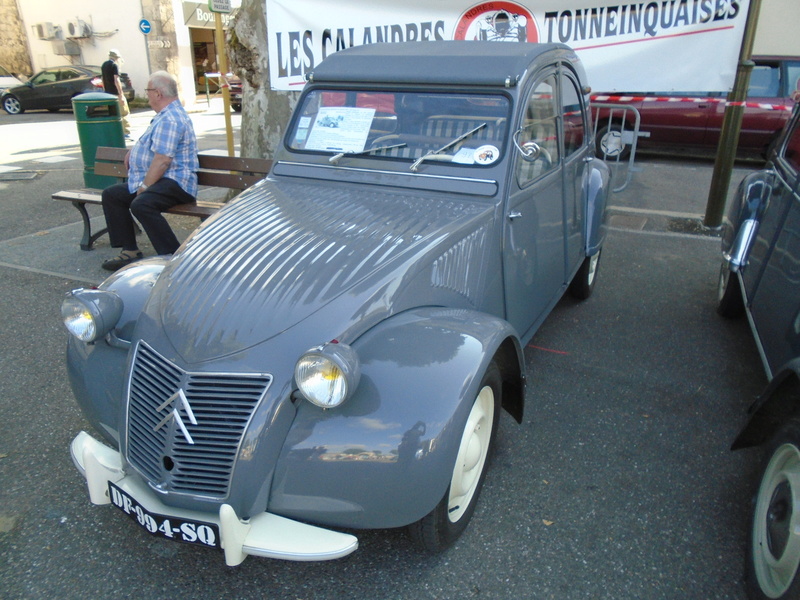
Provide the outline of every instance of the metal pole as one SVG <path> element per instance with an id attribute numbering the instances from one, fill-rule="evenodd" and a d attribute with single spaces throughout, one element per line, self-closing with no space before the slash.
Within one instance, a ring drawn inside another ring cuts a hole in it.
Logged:
<path id="1" fill-rule="evenodd" d="M 721 225 L 740 134 L 742 118 L 749 85 L 750 76 L 754 63 L 750 60 L 760 11 L 761 0 L 750 0 L 749 10 L 741 47 L 737 72 L 733 88 L 728 97 L 709 193 L 704 225 L 710 228 L 717 228 Z"/>
<path id="2" fill-rule="evenodd" d="M 220 12 L 215 12 L 215 37 L 222 90 L 228 152 L 231 157 L 235 156 L 231 118 L 230 97 L 230 91 L 227 79 L 228 67 L 221 16 Z"/>

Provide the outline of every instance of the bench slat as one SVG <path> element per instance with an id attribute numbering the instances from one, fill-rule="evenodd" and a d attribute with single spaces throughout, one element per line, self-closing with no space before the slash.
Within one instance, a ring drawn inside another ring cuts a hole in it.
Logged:
<path id="1" fill-rule="evenodd" d="M 127 171 L 123 163 L 117 162 L 108 162 L 96 161 L 94 165 L 94 174 L 99 175 L 121 178 L 127 178 Z"/>
<path id="2" fill-rule="evenodd" d="M 198 184 L 206 186 L 228 188 L 240 190 L 244 190 L 265 178 L 261 175 L 250 175 L 238 174 L 227 172 L 216 172 L 200 171 L 198 174 Z"/>
<path id="3" fill-rule="evenodd" d="M 174 214 L 199 217 L 203 219 L 207 218 L 219 210 L 225 204 L 221 203 L 200 201 L 196 203 L 181 204 L 171 207 L 167 212 L 171 214 Z"/>
<path id="4" fill-rule="evenodd" d="M 85 189 L 83 190 L 76 190 L 62 191 L 52 194 L 52 199 L 57 200 L 70 201 L 74 201 L 91 204 L 101 204 L 101 195 L 99 191 L 90 189 Z"/>
<path id="5" fill-rule="evenodd" d="M 195 203 L 179 204 L 172 207 L 165 212 L 182 215 L 204 217 L 210 216 L 224 206 L 224 203 L 211 201 L 198 201 Z M 101 193 L 89 189 L 84 190 L 74 190 L 57 192 L 52 195 L 52 199 L 57 200 L 76 202 L 83 204 L 102 205 Z"/>
<path id="6" fill-rule="evenodd" d="M 128 151 L 128 148 L 109 147 L 101 146 L 96 149 L 95 160 L 118 161 L 123 161 Z"/>
<path id="7" fill-rule="evenodd" d="M 266 159 L 247 158 L 198 154 L 201 170 L 206 169 L 226 171 L 235 171 L 265 175 L 269 173 L 273 161 Z"/>

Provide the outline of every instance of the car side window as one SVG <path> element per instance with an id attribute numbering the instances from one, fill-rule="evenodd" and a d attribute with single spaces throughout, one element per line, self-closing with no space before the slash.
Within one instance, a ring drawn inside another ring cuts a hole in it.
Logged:
<path id="1" fill-rule="evenodd" d="M 748 97 L 775 97 L 779 96 L 780 86 L 780 71 L 778 65 L 756 65 L 751 73 L 748 93 Z"/>
<path id="2" fill-rule="evenodd" d="M 800 62 L 786 62 L 787 88 L 787 92 L 790 97 L 793 92 L 800 91 Z"/>
<path id="3" fill-rule="evenodd" d="M 35 76 L 31 81 L 34 85 L 38 85 L 43 84 L 52 83 L 56 81 L 56 73 L 52 71 L 44 71 Z"/>
<path id="4" fill-rule="evenodd" d="M 537 83 L 528 99 L 517 142 L 521 145 L 532 142 L 538 145 L 541 151 L 539 157 L 532 161 L 524 159 L 520 153 L 517 163 L 517 178 L 519 187 L 523 187 L 535 179 L 555 168 L 559 161 L 558 136 L 557 122 L 560 111 L 556 104 L 556 77 L 552 75 Z"/>
<path id="5" fill-rule="evenodd" d="M 80 75 L 77 71 L 70 69 L 65 69 L 58 72 L 58 81 L 67 81 L 78 77 Z"/>
<path id="6" fill-rule="evenodd" d="M 585 118 L 580 99 L 580 93 L 574 81 L 570 78 L 562 74 L 561 79 L 562 107 L 564 134 L 564 154 L 565 158 L 581 148 L 583 144 L 586 129 L 585 122 Z"/>

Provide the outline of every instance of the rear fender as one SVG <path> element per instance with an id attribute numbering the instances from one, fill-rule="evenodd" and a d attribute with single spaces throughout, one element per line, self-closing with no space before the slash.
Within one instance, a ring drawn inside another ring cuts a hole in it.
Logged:
<path id="1" fill-rule="evenodd" d="M 407 525 L 427 515 L 442 498 L 449 484 L 463 428 L 482 377 L 492 359 L 496 357 L 515 416 L 521 418 L 521 402 L 524 394 L 522 352 L 515 332 L 507 322 L 476 311 L 427 308 L 402 313 L 378 325 L 352 344 L 360 357 L 362 373 L 357 393 L 337 409 L 325 410 L 298 399 L 297 414 L 278 462 L 268 510 L 289 517 L 331 526 L 362 528 L 387 528 Z"/>
<path id="2" fill-rule="evenodd" d="M 795 358 L 786 365 L 771 381 L 749 410 L 750 415 L 746 424 L 737 436 L 732 445 L 731 449 L 736 450 L 760 445 L 768 441 L 792 416 L 800 412 L 800 358 Z"/>
<path id="3" fill-rule="evenodd" d="M 606 219 L 606 213 L 610 179 L 608 167 L 602 160 L 593 158 L 587 166 L 587 175 L 584 180 L 583 187 L 583 193 L 586 200 L 586 230 L 585 234 L 586 244 L 586 255 L 591 256 L 597 253 L 602 246 L 607 232 Z"/>

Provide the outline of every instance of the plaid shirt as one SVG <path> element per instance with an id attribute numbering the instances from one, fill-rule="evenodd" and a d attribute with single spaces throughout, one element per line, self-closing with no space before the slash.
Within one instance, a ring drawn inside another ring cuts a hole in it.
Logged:
<path id="1" fill-rule="evenodd" d="M 164 176 L 177 182 L 182 189 L 195 198 L 198 186 L 196 173 L 199 169 L 197 141 L 192 123 L 179 101 L 175 100 L 156 115 L 143 135 L 137 141 L 130 152 L 128 180 L 128 189 L 132 194 L 142 184 L 148 169 L 156 153 L 171 157 L 172 161 Z"/>

